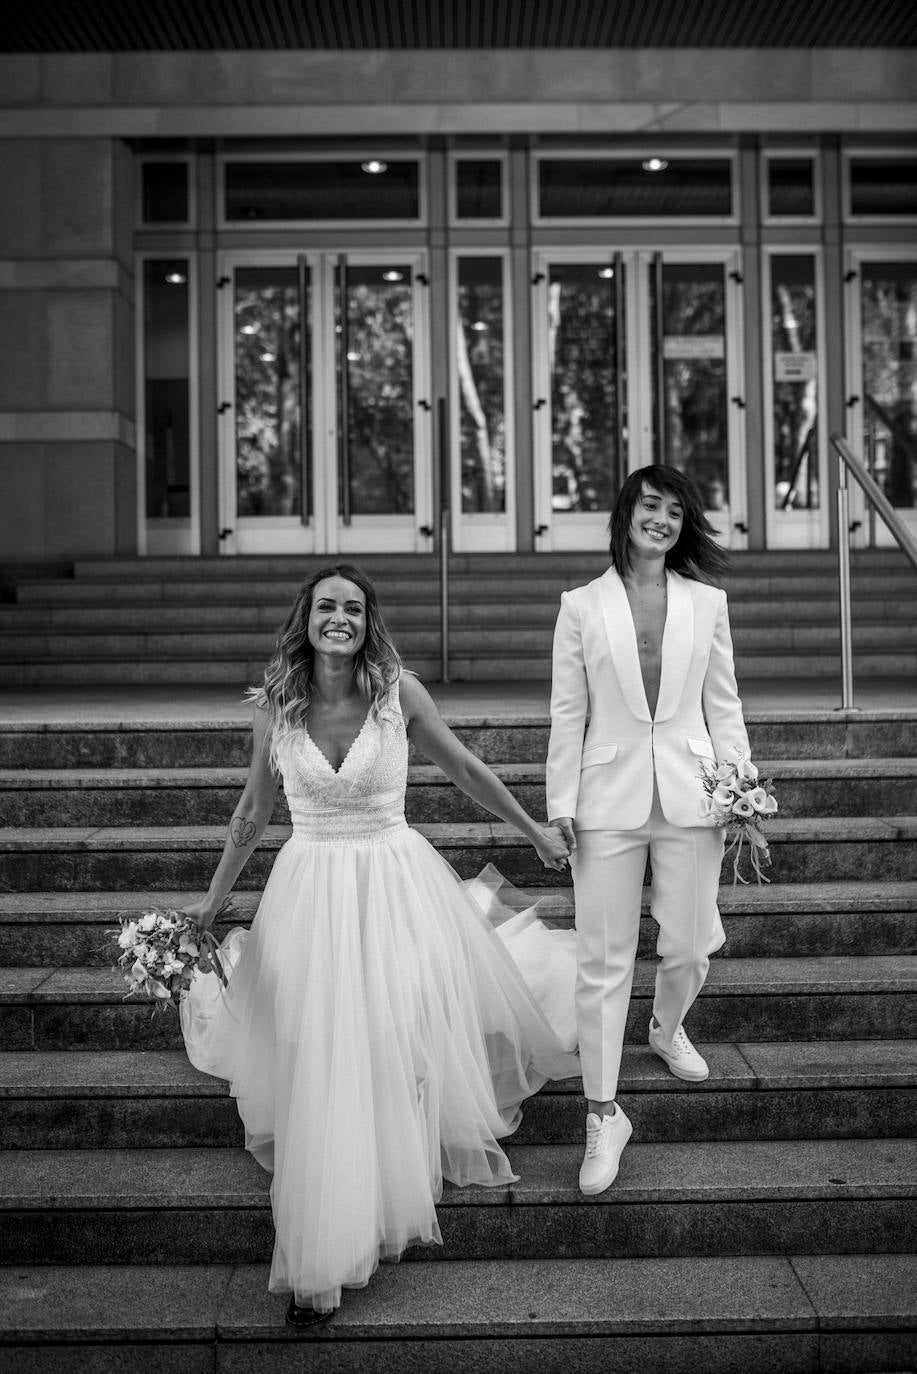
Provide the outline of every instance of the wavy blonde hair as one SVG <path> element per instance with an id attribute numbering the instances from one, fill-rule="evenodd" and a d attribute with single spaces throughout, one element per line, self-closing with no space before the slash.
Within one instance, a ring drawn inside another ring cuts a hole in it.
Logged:
<path id="1" fill-rule="evenodd" d="M 325 580 L 338 576 L 356 585 L 365 594 L 366 632 L 364 641 L 355 658 L 354 675 L 359 691 L 370 700 L 370 715 L 379 720 L 386 698 L 401 673 L 401 660 L 384 622 L 373 583 L 352 564 L 340 563 L 320 568 L 303 585 L 286 620 L 280 629 L 273 655 L 265 670 L 263 686 L 250 688 L 247 695 L 258 706 L 266 710 L 270 717 L 270 759 L 276 769 L 279 745 L 291 732 L 302 726 L 313 698 L 314 650 L 308 638 L 308 626 L 316 587 Z"/>

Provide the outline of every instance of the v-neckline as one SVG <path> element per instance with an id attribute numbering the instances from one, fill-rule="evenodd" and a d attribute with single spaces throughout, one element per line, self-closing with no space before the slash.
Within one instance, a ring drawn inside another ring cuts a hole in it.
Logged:
<path id="1" fill-rule="evenodd" d="M 303 727 L 310 743 L 318 756 L 325 764 L 334 777 L 340 776 L 352 753 L 367 727 L 372 710 L 372 703 L 368 708 L 362 724 L 347 749 L 337 770 L 312 736 L 307 723 L 303 722 Z"/>
<path id="2" fill-rule="evenodd" d="M 655 722 L 662 689 L 662 678 L 670 616 L 671 601 L 668 569 L 663 569 L 663 585 L 665 605 L 665 613 L 663 623 L 663 631 L 660 646 L 660 673 L 655 702 L 652 710 L 650 709 L 639 648 L 636 621 L 625 581 L 621 577 L 621 582 L 628 613 L 634 652 L 636 653 L 639 679 L 648 718 L 651 722 Z"/>

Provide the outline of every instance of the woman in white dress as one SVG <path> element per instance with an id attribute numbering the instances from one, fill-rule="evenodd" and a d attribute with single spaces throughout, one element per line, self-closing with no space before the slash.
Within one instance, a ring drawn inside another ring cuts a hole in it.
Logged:
<path id="1" fill-rule="evenodd" d="M 277 856 L 250 931 L 234 929 L 223 943 L 229 986 L 199 975 L 181 1009 L 188 1057 L 200 1069 L 228 1080 L 245 1128 L 246 1146 L 273 1178 L 271 1195 L 276 1237 L 269 1288 L 291 1294 L 287 1320 L 301 1326 L 325 1318 L 341 1303 L 341 1288 L 365 1286 L 381 1259 L 395 1259 L 411 1244 L 441 1243 L 435 1209 L 445 1178 L 458 1185 L 507 1183 L 515 1178 L 498 1142 L 518 1126 L 521 1102 L 550 1079 L 577 1075 L 573 989 L 575 970 L 572 945 L 529 915 L 511 918 L 497 900 L 488 918 L 452 869 L 403 818 L 409 738 L 468 795 L 527 836 L 546 868 L 563 868 L 568 846 L 558 830 L 535 823 L 491 771 L 456 740 L 418 679 L 404 672 L 384 626 L 372 586 L 358 570 L 347 564 L 326 568 L 306 582 L 285 625 L 255 701 L 252 763 L 207 895 L 184 909 L 203 927 L 209 927 L 270 820 L 279 772 L 289 803 L 294 832 Z M 518 970 L 525 968 L 539 1001 Z"/>

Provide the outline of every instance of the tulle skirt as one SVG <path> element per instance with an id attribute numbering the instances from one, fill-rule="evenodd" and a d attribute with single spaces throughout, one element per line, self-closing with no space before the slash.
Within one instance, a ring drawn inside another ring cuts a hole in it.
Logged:
<path id="1" fill-rule="evenodd" d="M 548 930 L 491 868 L 466 885 L 420 834 L 404 825 L 360 841 L 336 842 L 292 837 L 278 854 L 250 932 L 234 928 L 222 944 L 230 984 L 223 990 L 213 975 L 198 976 L 181 1009 L 188 1058 L 201 1070 L 228 1080 L 245 1128 L 246 1147 L 273 1176 L 271 1196 L 276 1236 L 269 1287 L 325 1312 L 340 1304 L 342 1287 L 364 1286 L 382 1258 L 397 1258 L 409 1244 L 441 1243 L 435 1209 L 445 1178 L 455 1184 L 495 1185 L 516 1179 L 498 1141 L 516 1130 L 521 1103 L 549 1079 L 578 1075 L 574 1003 L 575 949 L 573 933 Z"/>

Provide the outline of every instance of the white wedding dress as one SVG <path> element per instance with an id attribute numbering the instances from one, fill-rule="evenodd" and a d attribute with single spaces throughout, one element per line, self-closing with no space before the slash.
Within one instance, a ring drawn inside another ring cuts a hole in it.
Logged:
<path id="1" fill-rule="evenodd" d="M 521 1119 L 520 1103 L 550 1079 L 576 1075 L 573 932 L 549 931 L 530 910 L 514 911 L 495 869 L 466 885 L 425 839 L 404 821 L 408 742 L 395 686 L 376 720 L 370 713 L 337 773 L 302 728 L 286 739 L 279 755 L 294 831 L 278 855 L 249 933 L 237 927 L 222 944 L 230 981 L 224 990 L 213 975 L 198 976 L 180 1011 L 187 1052 L 195 1067 L 229 1081 L 244 1125 L 247 1148 L 273 1176 L 271 1196 L 276 1236 L 270 1279 L 271 1291 L 295 1294 L 297 1304 L 327 1311 L 340 1304 L 342 1287 L 363 1286 L 383 1258 L 397 1258 L 408 1245 L 441 1242 L 435 1210 L 444 1178 L 458 1185 L 507 1183 L 516 1179 L 498 1141 L 513 1132 Z"/>

